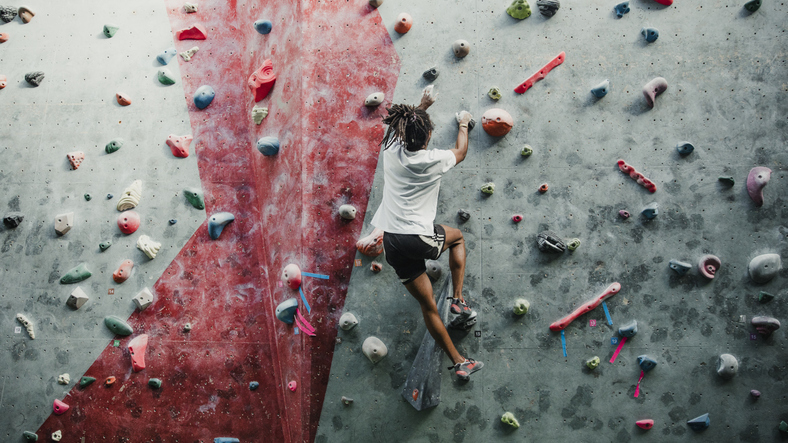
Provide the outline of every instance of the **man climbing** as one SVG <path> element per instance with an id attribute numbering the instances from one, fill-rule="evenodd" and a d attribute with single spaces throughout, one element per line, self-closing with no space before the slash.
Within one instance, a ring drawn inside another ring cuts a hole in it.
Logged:
<path id="1" fill-rule="evenodd" d="M 442 321 L 434 299 L 431 281 L 426 273 L 425 259 L 436 259 L 448 248 L 453 291 L 451 311 L 456 317 L 451 324 L 462 325 L 475 322 L 475 314 L 466 304 L 462 291 L 466 256 L 463 235 L 459 229 L 434 223 L 441 179 L 446 172 L 465 159 L 468 147 L 468 131 L 472 116 L 464 110 L 458 116 L 459 130 L 454 148 L 449 150 L 427 149 L 434 125 L 426 111 L 436 100 L 429 86 L 424 92 L 419 107 L 397 104 L 388 109 L 388 116 L 382 121 L 389 126 L 381 143 L 384 147 L 383 156 L 384 184 L 382 201 L 370 224 L 384 231 L 383 242 L 386 260 L 394 269 L 401 281 L 410 293 L 420 304 L 426 327 L 436 342 L 453 361 L 456 375 L 463 380 L 468 380 L 471 374 L 483 368 L 483 363 L 460 355 L 453 344 Z"/>

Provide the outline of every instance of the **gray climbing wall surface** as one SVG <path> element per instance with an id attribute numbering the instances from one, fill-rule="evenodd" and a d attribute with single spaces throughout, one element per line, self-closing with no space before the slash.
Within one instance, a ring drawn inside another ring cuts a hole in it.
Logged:
<path id="1" fill-rule="evenodd" d="M 555 441 L 779 441 L 778 423 L 788 421 L 785 328 L 764 339 L 749 323 L 753 316 L 768 315 L 786 322 L 785 270 L 769 283 L 755 286 L 746 272 L 751 258 L 767 252 L 788 258 L 786 192 L 788 77 L 787 3 L 765 0 L 759 11 L 749 15 L 741 1 L 702 2 L 678 0 L 669 8 L 648 0 L 631 0 L 631 11 L 619 20 L 612 11 L 616 1 L 564 1 L 554 18 L 543 18 L 532 1 L 533 16 L 521 22 L 506 15 L 507 0 L 433 2 L 387 0 L 379 9 L 403 64 L 393 102 L 416 103 L 425 82 L 420 73 L 436 64 L 438 101 L 429 111 L 436 125 L 431 147 L 452 148 L 456 134 L 455 111 L 468 108 L 478 119 L 485 110 L 500 106 L 512 115 L 516 124 L 510 134 L 496 140 L 477 128 L 472 132 L 468 159 L 444 177 L 436 222 L 462 227 L 468 252 L 465 288 L 480 318 L 472 333 L 453 335 L 461 353 L 485 361 L 486 367 L 461 385 L 444 370 L 441 405 L 418 413 L 399 394 L 425 331 L 417 303 L 405 291 L 388 265 L 377 275 L 368 270 L 372 259 L 358 254 L 344 309 L 357 315 L 360 325 L 349 331 L 340 330 L 316 441 L 456 442 L 514 440 Z M 623 289 L 606 301 L 613 324 L 609 326 L 601 306 L 572 323 L 565 331 L 567 357 L 563 356 L 561 336 L 547 327 L 615 282 Z M 536 234 L 546 228 L 583 243 L 574 253 L 544 254 L 536 248 Z M 757 165 L 773 170 L 762 208 L 750 201 L 745 185 L 748 172 Z M 522 96 L 511 91 L 563 50 L 567 59 Z M 388 356 L 373 366 L 360 351 L 363 340 L 372 334 L 388 345 Z M 610 363 L 618 327 L 636 318 L 639 333 L 623 345 L 616 362 Z M 665 77 L 669 86 L 650 110 L 640 89 L 655 77 Z M 725 352 L 738 358 L 739 372 L 727 382 L 716 374 L 718 356 Z M 705 280 L 696 267 L 704 254 L 717 255 L 723 263 L 714 280 Z M 657 185 L 653 195 L 618 169 L 621 158 Z M 382 177 L 379 164 L 365 222 L 364 234 L 381 199 Z M 638 398 L 634 398 L 640 371 L 635 357 L 649 353 L 659 364 L 642 379 Z M 709 412 L 711 427 L 697 436 L 685 421 Z M 413 16 L 413 28 L 403 36 L 392 30 L 401 11 Z M 472 43 L 470 55 L 456 60 L 450 44 L 460 37 Z M 512 315 L 512 302 L 521 296 L 529 300 L 532 308 L 523 318 Z M 667 267 L 670 259 L 688 262 L 694 267 L 683 277 Z M 609 78 L 610 94 L 597 101 L 588 91 Z M 695 145 L 694 153 L 681 158 L 674 147 L 685 139 Z M 659 203 L 659 216 L 649 221 L 639 211 L 654 201 Z M 660 38 L 648 44 L 640 33 L 642 27 L 658 28 Z M 521 424 L 517 431 L 499 421 L 510 410 Z M 496 182 L 495 194 L 486 198 L 478 189 L 487 181 Z M 496 103 L 486 95 L 492 86 L 500 86 L 504 96 Z M 589 372 L 584 361 L 599 355 L 602 365 Z M 655 428 L 644 432 L 634 421 L 651 418 Z M 758 303 L 760 290 L 777 295 L 770 303 Z M 462 207 L 473 217 L 462 225 L 455 214 Z M 717 181 L 721 175 L 736 178 L 732 189 Z M 534 148 L 532 157 L 519 156 L 526 142 Z M 627 221 L 617 215 L 624 208 L 633 214 Z M 762 391 L 760 400 L 750 398 L 750 389 Z M 525 217 L 518 225 L 510 220 L 517 212 Z M 349 406 L 340 401 L 342 395 L 355 399 Z M 536 191 L 543 182 L 550 186 L 545 194 Z"/>
<path id="2" fill-rule="evenodd" d="M 169 21 L 162 1 L 113 2 L 111 9 L 102 1 L 59 2 L 49 1 L 30 5 L 37 15 L 26 25 L 17 19 L 0 27 L 11 38 L 0 46 L 0 73 L 8 78 L 8 84 L 0 93 L 1 217 L 18 210 L 24 214 L 24 221 L 14 230 L 0 224 L 0 236 L 3 242 L 0 252 L 0 350 L 0 441 L 20 441 L 24 430 L 35 431 L 51 413 L 52 398 L 64 398 L 114 336 L 102 323 L 107 314 L 128 318 L 135 308 L 132 298 L 146 286 L 150 289 L 203 220 L 206 213 L 189 205 L 181 191 L 186 187 L 200 188 L 196 157 L 175 158 L 165 143 L 169 134 L 184 135 L 192 133 L 181 81 L 168 87 L 158 82 L 156 54 L 173 45 Z M 141 227 L 132 235 L 121 234 L 117 226 L 117 203 L 123 192 L 135 180 L 142 180 L 142 199 L 135 210 L 141 217 Z M 60 284 L 59 278 L 84 261 L 93 276 L 77 284 Z M 141 234 L 163 244 L 156 258 L 150 261 L 135 245 Z M 54 230 L 55 215 L 74 212 L 74 227 L 60 238 Z M 65 304 L 70 293 L 79 285 L 91 299 L 77 311 Z M 131 277 L 120 285 L 111 276 L 125 258 L 135 263 Z M 24 313 L 35 325 L 35 342 L 28 339 L 24 328 L 17 334 L 16 313 Z M 46 79 L 36 89 L 24 81 L 25 73 L 43 70 Z M 72 170 L 65 154 L 82 150 L 86 157 L 77 170 Z M 117 137 L 126 140 L 121 149 L 108 155 L 104 146 Z M 116 23 L 121 29 L 110 39 L 101 32 L 104 23 Z M 131 97 L 132 105 L 122 108 L 114 97 L 119 91 Z M 174 61 L 166 67 L 180 80 L 178 63 Z M 57 377 L 69 372 L 70 385 L 57 384 Z M 112 247 L 101 253 L 98 243 L 111 239 Z"/>

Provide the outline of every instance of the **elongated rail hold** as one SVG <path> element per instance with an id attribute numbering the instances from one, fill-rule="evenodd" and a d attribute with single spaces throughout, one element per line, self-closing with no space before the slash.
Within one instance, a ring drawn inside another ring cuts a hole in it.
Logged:
<path id="1" fill-rule="evenodd" d="M 645 187 L 649 192 L 654 193 L 657 189 L 655 184 L 640 173 L 633 167 L 629 165 L 621 158 L 617 163 L 621 171 L 627 174 L 634 180 L 639 184 Z"/>
<path id="2" fill-rule="evenodd" d="M 565 58 L 565 52 L 561 51 L 556 57 L 518 86 L 514 90 L 516 93 L 523 94 L 529 89 L 538 81 L 542 79 L 554 68 L 564 62 Z"/>
<path id="3" fill-rule="evenodd" d="M 564 317 L 550 325 L 549 329 L 553 331 L 559 331 L 564 329 L 573 321 L 581 315 L 591 311 L 601 304 L 603 301 L 619 292 L 621 288 L 621 284 L 617 282 L 614 282 L 605 289 L 603 293 L 583 304 L 570 314 Z"/>

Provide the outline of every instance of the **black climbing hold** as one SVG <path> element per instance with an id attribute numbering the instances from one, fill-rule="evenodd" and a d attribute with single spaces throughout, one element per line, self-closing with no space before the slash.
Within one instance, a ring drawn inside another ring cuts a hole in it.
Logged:
<path id="1" fill-rule="evenodd" d="M 457 215 L 458 213 L 458 216 L 462 222 L 466 222 L 471 218 L 471 214 L 467 211 L 463 209 L 459 209 Z"/>
<path id="2" fill-rule="evenodd" d="M 436 66 L 431 68 L 423 72 L 423 76 L 426 80 L 431 81 L 432 81 L 436 80 L 439 75 L 439 71 Z"/>
<path id="3" fill-rule="evenodd" d="M 718 178 L 718 181 L 722 183 L 722 184 L 730 187 L 734 186 L 735 182 L 735 181 L 733 177 L 728 177 L 722 176 Z"/>
<path id="4" fill-rule="evenodd" d="M 563 253 L 566 249 L 566 245 L 564 241 L 555 233 L 551 231 L 546 230 L 539 233 L 537 237 L 537 244 L 540 251 L 545 252 L 556 252 Z"/>
<path id="5" fill-rule="evenodd" d="M 90 201 L 92 198 L 92 197 L 89 193 L 85 193 L 84 196 L 84 197 L 86 201 Z"/>
<path id="6" fill-rule="evenodd" d="M 12 212 L 5 216 L 3 220 L 4 225 L 10 228 L 15 228 L 22 222 L 24 218 L 24 214 L 20 212 Z"/>
<path id="7" fill-rule="evenodd" d="M 173 225 L 177 223 L 177 219 L 170 219 L 169 221 L 170 225 Z"/>
<path id="8" fill-rule="evenodd" d="M 45 76 L 43 72 L 39 71 L 34 71 L 36 72 L 31 72 L 25 75 L 25 78 L 26 82 L 33 86 L 39 86 L 43 80 Z"/>
<path id="9" fill-rule="evenodd" d="M 114 197 L 113 194 L 107 194 L 107 199 L 112 199 Z"/>
<path id="10" fill-rule="evenodd" d="M 4 6 L 0 6 L 0 18 L 3 22 L 8 23 L 12 21 L 17 15 L 17 9 L 12 7 Z"/>

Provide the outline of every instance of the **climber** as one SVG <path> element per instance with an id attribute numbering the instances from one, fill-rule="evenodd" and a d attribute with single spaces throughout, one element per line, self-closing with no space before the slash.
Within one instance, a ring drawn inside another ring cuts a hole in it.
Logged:
<path id="1" fill-rule="evenodd" d="M 412 296 L 420 303 L 424 320 L 430 334 L 454 363 L 453 368 L 459 379 L 468 380 L 470 375 L 483 367 L 483 363 L 460 355 L 451 340 L 439 314 L 434 298 L 431 281 L 426 273 L 425 259 L 436 259 L 448 248 L 453 291 L 451 311 L 456 317 L 452 322 L 453 326 L 467 324 L 471 319 L 475 322 L 475 313 L 467 305 L 462 292 L 466 256 L 463 235 L 459 229 L 434 223 L 441 178 L 447 172 L 466 157 L 468 146 L 468 131 L 472 116 L 464 110 L 458 115 L 459 131 L 454 149 L 427 149 L 434 126 L 426 111 L 434 102 L 436 97 L 429 86 L 424 92 L 419 107 L 402 104 L 393 104 L 383 122 L 389 126 L 381 143 L 384 147 L 383 156 L 384 182 L 382 201 L 371 222 L 374 227 L 384 230 L 383 243 L 386 259 Z"/>

